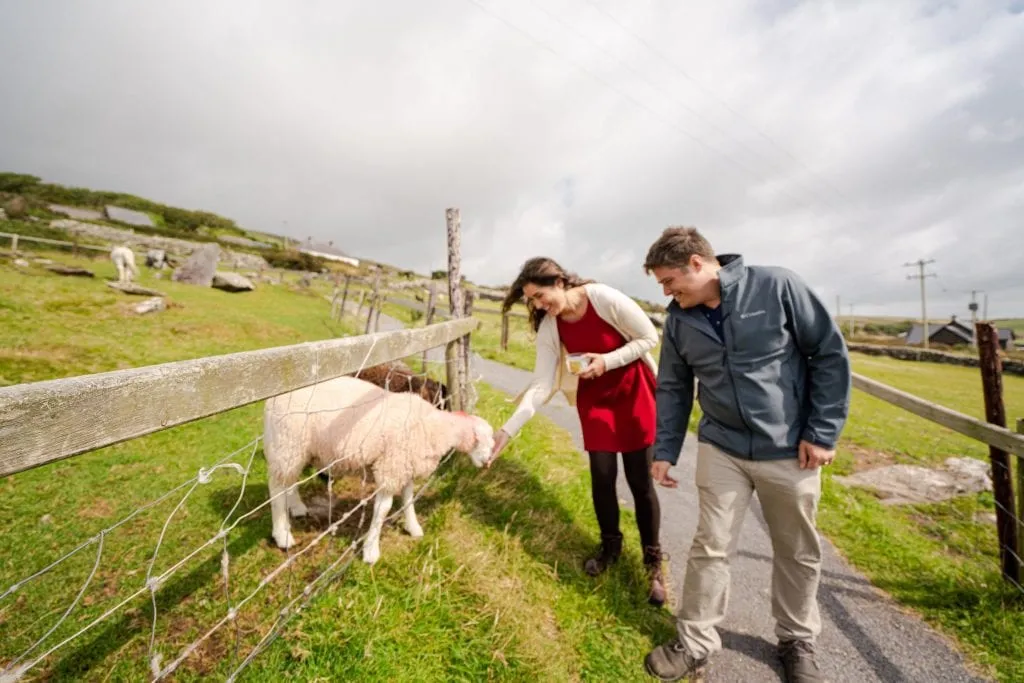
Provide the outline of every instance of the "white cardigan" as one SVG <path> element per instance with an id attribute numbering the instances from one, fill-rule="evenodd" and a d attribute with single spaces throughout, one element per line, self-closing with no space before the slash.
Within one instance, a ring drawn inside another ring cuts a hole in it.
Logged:
<path id="1" fill-rule="evenodd" d="M 541 321 L 537 334 L 535 366 L 532 379 L 525 389 L 513 400 L 518 403 L 516 410 L 501 429 L 512 437 L 531 419 L 539 405 L 547 403 L 558 391 L 562 391 L 570 405 L 575 405 L 579 378 L 566 370 L 566 349 L 560 340 L 555 316 L 547 315 Z M 613 287 L 598 282 L 583 285 L 589 301 L 598 315 L 612 326 L 626 339 L 626 343 L 617 349 L 602 355 L 607 371 L 627 365 L 640 358 L 657 374 L 657 366 L 651 353 L 658 343 L 658 333 L 652 322 L 635 301 Z"/>

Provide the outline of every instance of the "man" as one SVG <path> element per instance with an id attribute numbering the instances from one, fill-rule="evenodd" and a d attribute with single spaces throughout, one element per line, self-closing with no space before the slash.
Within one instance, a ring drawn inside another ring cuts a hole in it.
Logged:
<path id="1" fill-rule="evenodd" d="M 739 254 L 716 256 L 710 244 L 695 228 L 671 227 L 649 249 L 644 265 L 672 299 L 665 322 L 657 386 L 657 426 L 652 478 L 661 485 L 674 487 L 679 483 L 667 473 L 678 459 L 692 410 L 695 378 L 701 411 L 695 481 L 699 493 L 700 519 L 688 558 L 677 625 L 678 638 L 654 649 L 645 659 L 647 672 L 664 681 L 701 677 L 710 656 L 722 648 L 716 626 L 725 617 L 730 582 L 729 563 L 752 495 L 756 490 L 773 543 L 772 606 L 779 651 L 788 680 L 794 683 L 824 682 L 814 658 L 814 643 L 820 630 L 817 596 L 822 551 L 815 523 L 820 491 L 820 467 L 833 461 L 836 443 L 847 420 L 852 378 L 846 342 L 822 302 L 796 274 L 780 267 L 746 266 Z"/>

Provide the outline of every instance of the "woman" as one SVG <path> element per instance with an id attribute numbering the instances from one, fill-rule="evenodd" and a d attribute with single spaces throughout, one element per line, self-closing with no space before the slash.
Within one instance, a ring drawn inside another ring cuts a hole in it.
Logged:
<path id="1" fill-rule="evenodd" d="M 624 472 L 635 502 L 637 522 L 650 583 L 649 602 L 661 606 L 665 598 L 659 538 L 660 508 L 649 470 L 655 431 L 655 390 L 657 367 L 650 352 L 659 342 L 653 323 L 632 299 L 610 286 L 580 279 L 549 258 L 537 257 L 526 261 L 502 304 L 505 312 L 517 301 L 526 300 L 531 327 L 537 333 L 535 369 L 531 383 L 517 399 L 517 409 L 496 435 L 492 461 L 531 417 L 539 406 L 561 390 L 571 405 L 575 404 L 580 418 L 583 440 L 590 462 L 593 502 L 601 533 L 601 549 L 583 565 L 586 572 L 595 577 L 620 557 L 622 545 L 616 487 L 618 453 L 622 453 Z M 589 364 L 575 375 L 567 367 L 567 354 L 584 354 Z"/>

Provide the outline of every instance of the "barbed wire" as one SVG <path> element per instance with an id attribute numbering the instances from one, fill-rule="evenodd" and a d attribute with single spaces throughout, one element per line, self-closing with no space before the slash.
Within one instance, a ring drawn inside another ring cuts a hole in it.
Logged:
<path id="1" fill-rule="evenodd" d="M 153 615 L 146 644 L 146 659 L 153 677 L 160 680 L 177 669 L 199 647 L 227 624 L 234 624 L 234 656 L 232 662 L 237 664 L 241 653 L 240 611 L 270 584 L 288 573 L 288 600 L 271 627 L 231 675 L 231 680 L 280 635 L 282 627 L 323 588 L 345 571 L 359 545 L 365 543 L 369 530 L 353 538 L 332 563 L 298 591 L 293 590 L 295 564 L 329 537 L 336 537 L 339 528 L 359 513 L 357 529 L 364 528 L 367 504 L 381 492 L 379 485 L 338 518 L 334 517 L 333 471 L 350 457 L 343 453 L 266 498 L 235 518 L 245 497 L 261 442 L 266 446 L 264 433 L 206 467 L 200 467 L 195 475 L 134 510 L 52 562 L 11 585 L 0 597 L 1 602 L 95 544 L 97 551 L 89 574 L 66 609 L 38 639 L 0 669 L 0 683 L 16 681 L 56 652 L 85 635 L 149 591 Z M 295 553 L 287 543 L 285 560 L 263 577 L 252 591 L 240 599 L 232 599 L 231 582 L 232 555 L 227 539 L 238 526 L 275 502 L 284 500 L 285 516 L 292 516 L 290 496 L 302 504 L 297 492 L 300 486 L 327 473 L 327 526 Z M 109 535 L 132 520 L 177 496 L 181 495 L 162 524 L 141 585 L 66 636 L 44 649 L 44 645 L 80 605 L 100 568 Z M 220 543 L 220 574 L 223 584 L 224 614 L 210 629 L 183 649 L 165 666 L 161 666 L 162 656 L 158 643 L 159 604 L 156 595 L 172 576 L 193 559 Z M 239 490 L 216 532 L 164 569 L 156 569 L 171 526 L 194 493 L 213 480 L 218 470 L 240 475 Z M 390 392 L 417 392 L 436 409 L 446 409 L 441 382 L 430 384 L 432 377 L 426 366 L 418 373 L 399 360 L 379 365 L 386 370 L 385 377 L 374 382 Z M 304 406 L 291 406 L 297 392 L 288 392 L 285 410 L 276 419 L 303 412 L 302 430 L 305 434 L 312 418 L 323 413 L 355 410 L 374 401 L 354 401 L 342 408 L 314 409 L 314 395 L 324 383 L 320 376 L 321 365 L 319 355 L 314 360 L 314 382 L 308 389 Z M 410 497 L 382 520 L 387 525 L 416 502 L 433 482 L 441 466 L 450 459 L 454 449 L 441 456 L 423 486 Z M 363 375 L 376 343 L 375 338 L 354 376 Z M 363 463 L 361 486 L 365 493 L 368 467 Z M 232 460 L 249 450 L 244 464 Z M 384 420 L 386 409 L 378 411 L 377 419 Z M 410 412 L 404 414 L 406 422 L 415 419 Z M 445 366 L 447 361 L 430 361 L 434 365 Z M 368 430 L 362 439 L 371 438 Z"/>

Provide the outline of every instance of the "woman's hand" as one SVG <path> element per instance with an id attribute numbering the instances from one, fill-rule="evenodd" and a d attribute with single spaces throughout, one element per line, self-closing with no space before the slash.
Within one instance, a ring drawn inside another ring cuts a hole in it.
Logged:
<path id="1" fill-rule="evenodd" d="M 494 445 L 491 456 L 485 464 L 485 468 L 489 468 L 493 462 L 508 443 L 510 439 L 510 437 L 507 432 L 499 429 L 494 435 Z"/>
<path id="2" fill-rule="evenodd" d="M 588 365 L 578 376 L 582 379 L 592 379 L 602 376 L 606 371 L 606 365 L 602 355 L 593 353 L 585 353 L 584 356 L 590 360 Z"/>

